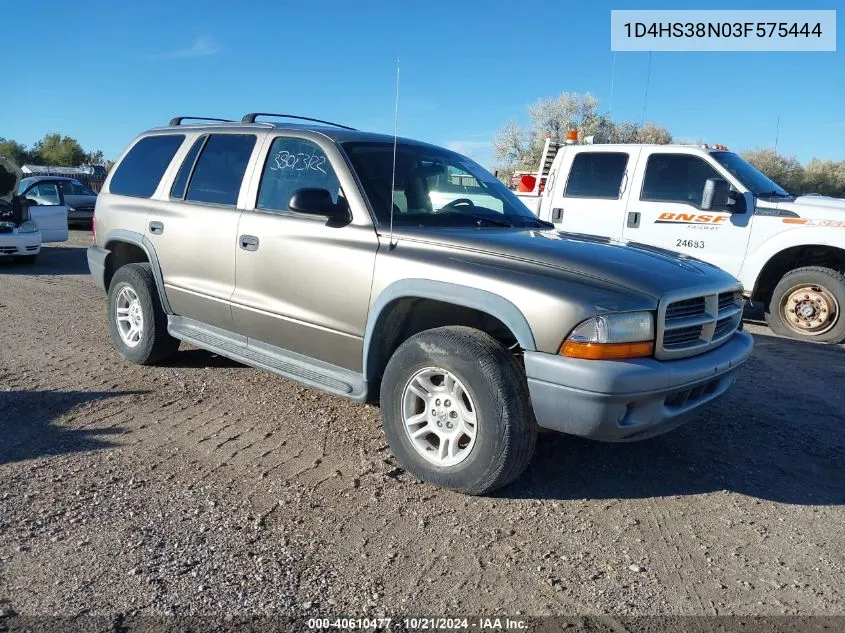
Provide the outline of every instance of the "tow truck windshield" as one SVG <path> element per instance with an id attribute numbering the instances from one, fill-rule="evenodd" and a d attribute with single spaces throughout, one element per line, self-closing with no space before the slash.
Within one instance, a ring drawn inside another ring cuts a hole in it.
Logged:
<path id="1" fill-rule="evenodd" d="M 347 142 L 342 145 L 356 171 L 380 225 L 384 226 L 390 223 L 390 203 L 392 202 L 395 226 L 466 227 L 549 228 L 554 226 L 540 220 L 498 179 L 472 160 L 453 152 L 423 145 L 399 143 L 396 148 L 395 183 L 393 179 L 394 143 L 370 142 Z"/>
<path id="2" fill-rule="evenodd" d="M 790 198 L 795 197 L 738 155 L 731 152 L 711 152 L 711 156 L 732 174 L 739 179 L 742 184 L 758 197 L 767 198 Z"/>

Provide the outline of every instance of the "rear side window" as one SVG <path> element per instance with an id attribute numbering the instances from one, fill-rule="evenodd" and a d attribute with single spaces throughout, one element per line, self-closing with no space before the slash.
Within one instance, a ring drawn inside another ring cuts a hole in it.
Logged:
<path id="1" fill-rule="evenodd" d="M 686 154 L 653 154 L 648 158 L 640 200 L 684 203 L 699 207 L 702 201 L 704 184 L 708 178 L 723 178 L 714 168 L 698 156 Z"/>
<path id="2" fill-rule="evenodd" d="M 189 151 L 182 164 L 172 187 L 170 196 L 173 198 L 180 199 L 184 198 L 187 183 L 196 161 L 197 155 L 208 137 L 203 134 L 194 144 Z"/>
<path id="3" fill-rule="evenodd" d="M 135 197 L 148 198 L 153 195 L 165 171 L 186 137 L 181 135 L 157 135 L 143 138 L 133 146 L 118 166 L 111 180 L 110 187 L 110 192 L 116 194 Z"/>
<path id="4" fill-rule="evenodd" d="M 583 197 L 613 199 L 618 199 L 622 182 L 629 157 L 627 153 L 613 152 L 581 152 L 575 156 L 570 171 L 564 195 L 568 197 Z"/>
<path id="5" fill-rule="evenodd" d="M 339 181 L 323 150 L 311 141 L 289 137 L 280 137 L 275 139 L 271 147 L 264 167 L 256 206 L 260 209 L 289 211 L 289 200 L 296 190 L 302 188 L 321 188 L 330 191 L 333 202 L 337 203 L 340 190 Z"/>
<path id="6" fill-rule="evenodd" d="M 210 135 L 200 155 L 188 186 L 186 200 L 232 206 L 236 205 L 246 168 L 256 140 L 255 135 L 221 135 Z"/>

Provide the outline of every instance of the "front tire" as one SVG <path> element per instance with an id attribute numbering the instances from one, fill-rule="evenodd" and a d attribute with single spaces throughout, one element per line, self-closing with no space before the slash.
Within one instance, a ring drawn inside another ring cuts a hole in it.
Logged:
<path id="1" fill-rule="evenodd" d="M 411 475 L 435 485 L 474 495 L 487 494 L 515 480 L 527 467 L 533 455 L 537 436 L 537 426 L 530 403 L 524 370 L 512 355 L 490 335 L 468 327 L 443 327 L 422 332 L 408 339 L 395 352 L 388 363 L 381 384 L 381 408 L 384 431 L 393 453 Z"/>
<path id="2" fill-rule="evenodd" d="M 24 255 L 22 256 L 18 256 L 14 257 L 14 261 L 21 264 L 28 265 L 33 265 L 36 261 L 37 255 Z"/>
<path id="3" fill-rule="evenodd" d="M 845 342 L 845 275 L 835 270 L 822 267 L 802 267 L 785 274 L 775 288 L 765 314 L 767 323 L 774 333 L 799 340 L 833 344 Z"/>
<path id="4" fill-rule="evenodd" d="M 175 354 L 179 346 L 179 341 L 167 333 L 167 318 L 162 308 L 150 263 L 132 263 L 119 268 L 112 279 L 109 288 L 107 318 L 110 334 L 115 347 L 122 357 L 131 362 L 142 365 L 154 364 Z"/>

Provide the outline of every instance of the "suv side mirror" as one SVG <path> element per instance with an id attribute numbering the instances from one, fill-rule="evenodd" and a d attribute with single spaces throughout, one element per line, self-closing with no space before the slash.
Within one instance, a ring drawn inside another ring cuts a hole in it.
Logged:
<path id="1" fill-rule="evenodd" d="M 726 180 L 718 178 L 708 178 L 705 182 L 702 195 L 701 210 L 723 210 L 727 209 L 730 190 L 729 184 Z"/>
<path id="2" fill-rule="evenodd" d="M 294 192 L 290 199 L 288 206 L 294 212 L 325 217 L 332 223 L 339 223 L 349 220 L 349 211 L 347 205 L 341 201 L 335 204 L 329 191 L 321 188 L 300 188 Z"/>

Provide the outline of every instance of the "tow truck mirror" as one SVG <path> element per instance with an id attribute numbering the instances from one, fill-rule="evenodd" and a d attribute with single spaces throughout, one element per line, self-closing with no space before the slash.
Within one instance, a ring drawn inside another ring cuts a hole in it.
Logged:
<path id="1" fill-rule="evenodd" d="M 727 209 L 730 190 L 729 184 L 726 180 L 718 178 L 708 178 L 705 182 L 702 195 L 701 210 L 723 210 Z"/>

